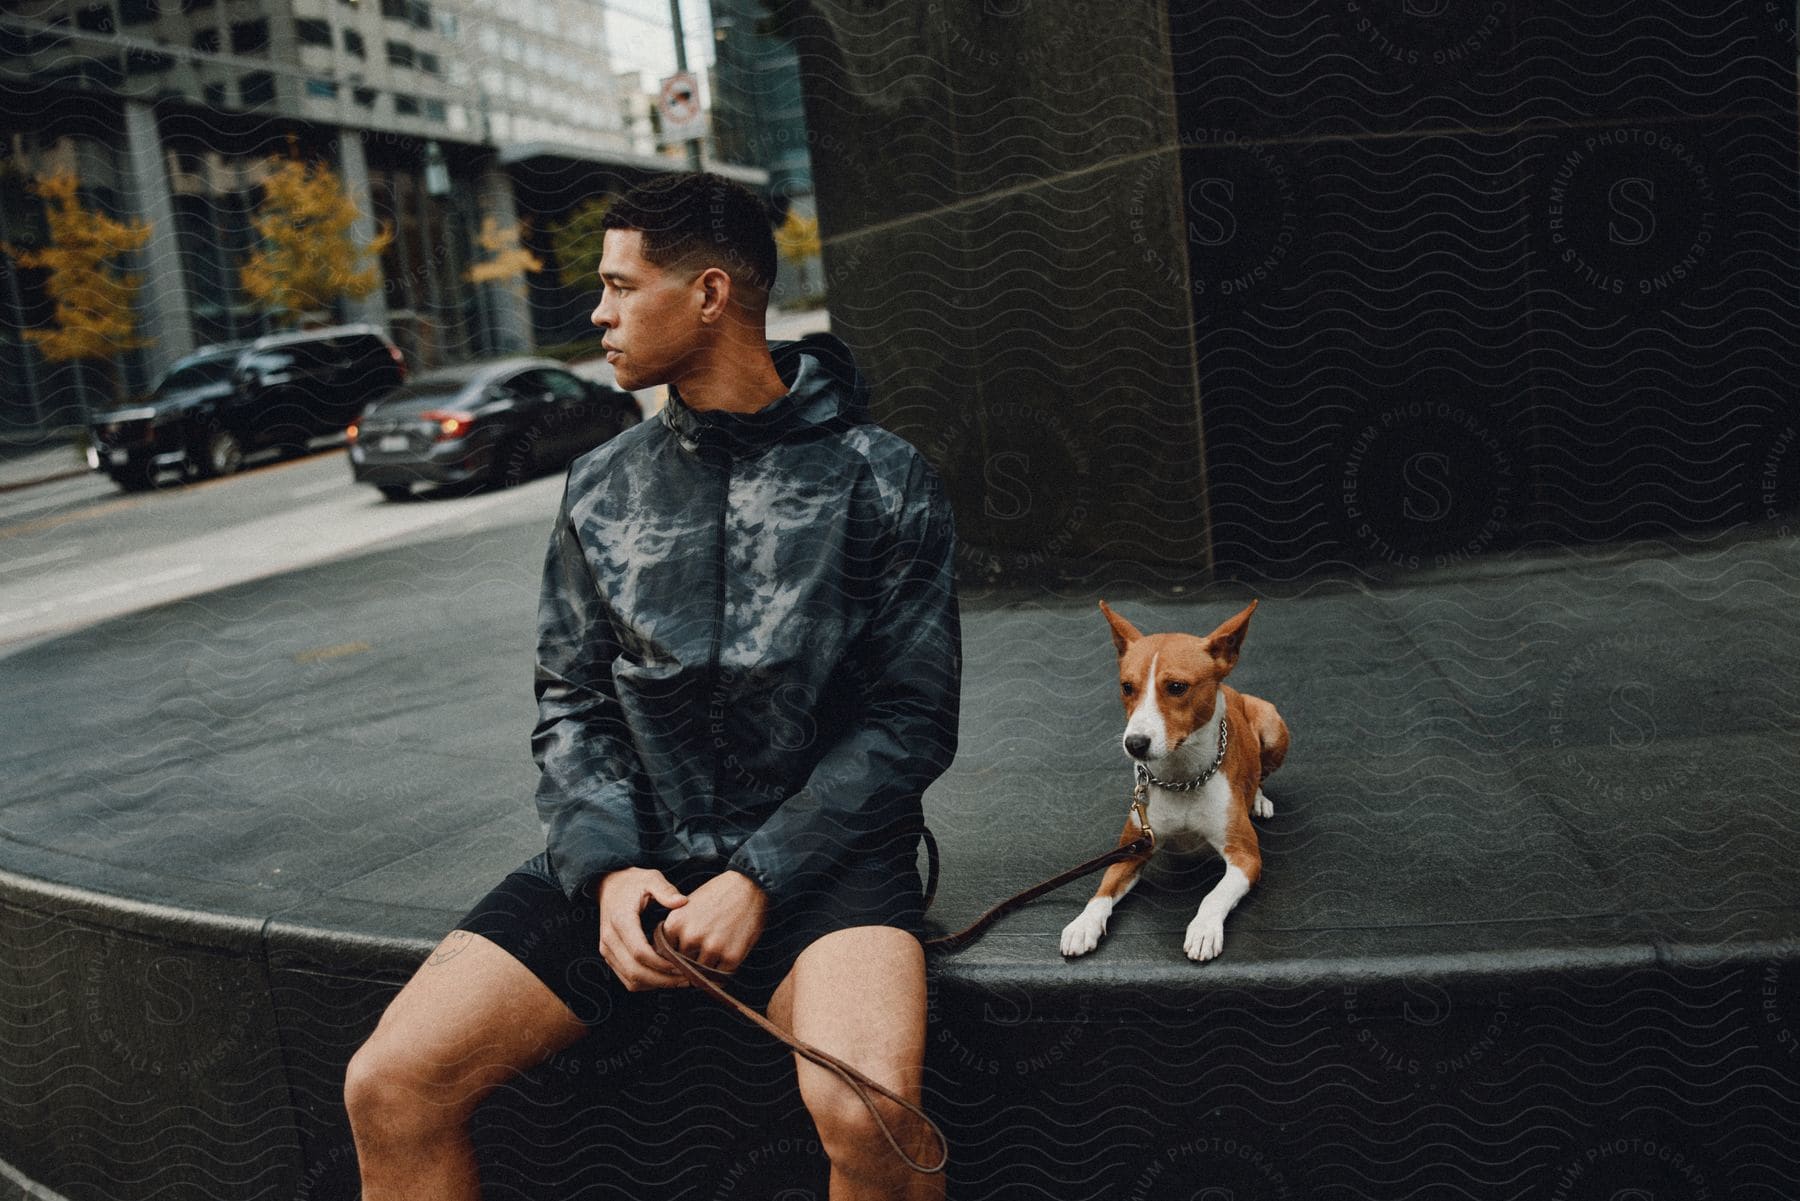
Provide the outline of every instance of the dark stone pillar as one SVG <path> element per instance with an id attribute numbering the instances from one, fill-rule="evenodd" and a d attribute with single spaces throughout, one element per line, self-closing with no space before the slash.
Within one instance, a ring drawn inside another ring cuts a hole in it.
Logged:
<path id="1" fill-rule="evenodd" d="M 1131 558 L 1202 572 L 1210 567 L 1203 459 L 1165 20 L 1158 5 L 942 1 L 866 12 L 859 4 L 816 3 L 794 23 L 806 88 L 832 318 L 873 380 L 879 419 L 920 447 L 943 472 L 956 504 L 968 579 L 993 573 L 1053 576 L 1085 559 Z"/>

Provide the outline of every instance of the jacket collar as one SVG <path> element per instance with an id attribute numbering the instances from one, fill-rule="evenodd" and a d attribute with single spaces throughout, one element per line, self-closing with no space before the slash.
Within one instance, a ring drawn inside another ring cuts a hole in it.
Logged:
<path id="1" fill-rule="evenodd" d="M 672 385 L 661 413 L 662 422 L 689 452 L 718 449 L 736 458 L 754 454 L 772 444 L 868 422 L 867 388 L 845 344 L 831 334 L 814 334 L 795 342 L 772 342 L 769 347 L 779 376 L 790 390 L 753 414 L 691 409 Z"/>

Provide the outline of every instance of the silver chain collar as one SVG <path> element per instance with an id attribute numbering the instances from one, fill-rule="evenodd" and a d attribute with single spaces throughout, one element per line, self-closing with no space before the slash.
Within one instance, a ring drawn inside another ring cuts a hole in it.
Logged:
<path id="1" fill-rule="evenodd" d="M 1200 775 L 1189 780 L 1178 782 L 1165 781 L 1153 776 L 1141 761 L 1135 765 L 1136 784 L 1140 790 L 1148 783 L 1167 790 L 1184 792 L 1194 790 L 1202 786 L 1216 774 L 1221 765 L 1226 752 L 1228 727 L 1225 715 L 1221 712 L 1219 722 L 1218 749 L 1212 764 Z"/>

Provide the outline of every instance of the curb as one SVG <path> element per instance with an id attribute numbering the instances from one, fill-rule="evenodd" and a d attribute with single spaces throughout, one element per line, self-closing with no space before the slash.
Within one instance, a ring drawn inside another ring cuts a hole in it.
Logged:
<path id="1" fill-rule="evenodd" d="M 69 469 L 28 480 L 18 482 L 0 483 L 0 493 L 7 493 L 45 484 L 77 478 L 92 473 L 90 468 L 81 467 Z"/>

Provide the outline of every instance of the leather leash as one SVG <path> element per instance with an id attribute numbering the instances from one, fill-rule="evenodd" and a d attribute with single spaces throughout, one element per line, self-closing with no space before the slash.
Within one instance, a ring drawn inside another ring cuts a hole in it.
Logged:
<path id="1" fill-rule="evenodd" d="M 953 952 L 975 939 L 997 920 L 1035 899 L 1097 870 L 1128 859 L 1148 856 L 1155 850 L 1156 838 L 1149 822 L 1141 784 L 1134 795 L 1132 809 L 1141 832 L 1137 838 L 1030 887 L 994 905 L 961 931 L 924 941 L 927 951 Z M 924 907 L 927 911 L 935 897 L 939 874 L 939 853 L 936 841 L 928 829 L 924 831 L 928 857 L 928 880 L 925 891 Z"/>
<path id="2" fill-rule="evenodd" d="M 653 929 L 652 938 L 656 951 L 679 969 L 698 990 L 732 1010 L 813 1063 L 838 1076 L 864 1104 L 893 1150 L 909 1168 L 924 1175 L 944 1172 L 950 1150 L 942 1130 L 922 1109 L 833 1055 L 805 1042 L 731 995 L 720 983 L 730 977 L 709 969 L 672 947 L 661 922 Z M 1148 819 L 1145 785 L 1140 781 L 1135 789 L 1131 807 L 1141 833 L 1134 839 L 998 902 L 961 931 L 927 940 L 923 944 L 928 952 L 952 952 L 969 943 L 1000 918 L 1039 897 L 1081 877 L 1120 861 L 1152 854 L 1157 841 Z M 913 1116 L 928 1132 L 940 1150 L 936 1163 L 926 1163 L 905 1150 L 870 1093 L 877 1093 Z M 935 897 L 940 871 L 939 848 L 928 828 L 923 830 L 928 856 L 928 876 L 922 909 L 928 910 Z"/>

